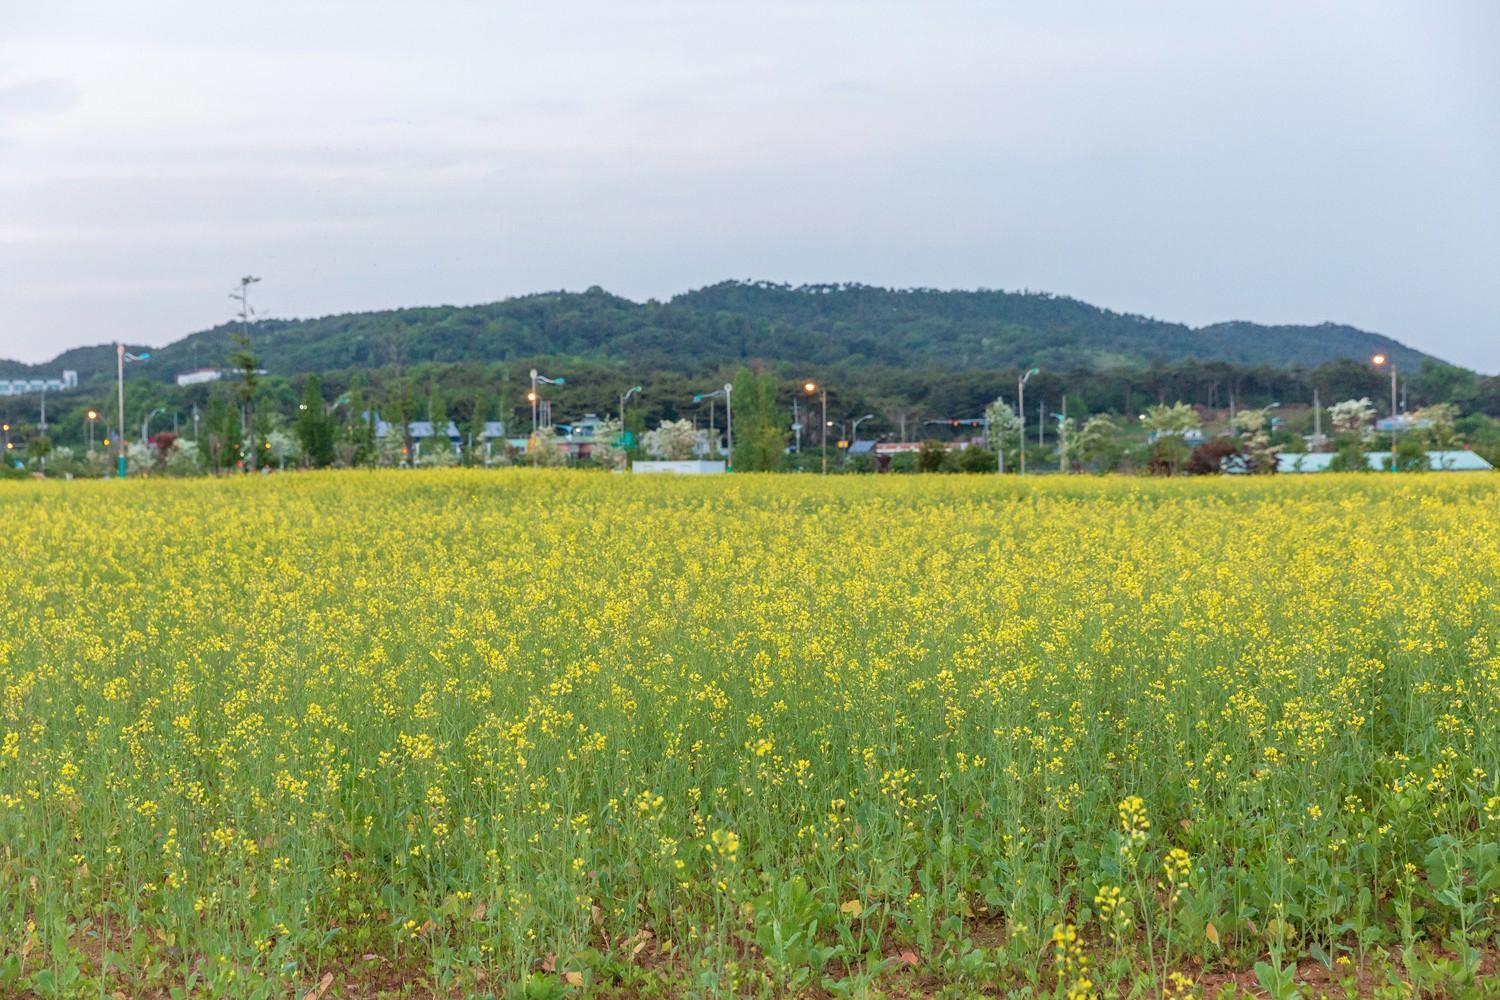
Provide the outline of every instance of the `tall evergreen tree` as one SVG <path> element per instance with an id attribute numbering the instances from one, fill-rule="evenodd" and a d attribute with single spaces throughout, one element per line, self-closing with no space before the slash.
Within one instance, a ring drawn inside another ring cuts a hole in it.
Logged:
<path id="1" fill-rule="evenodd" d="M 477 464 L 477 456 L 484 455 L 484 436 L 489 404 L 486 392 L 482 388 L 477 390 L 472 403 L 467 431 L 468 459 L 469 464 Z"/>
<path id="2" fill-rule="evenodd" d="M 332 422 L 325 409 L 320 380 L 316 375 L 309 375 L 306 381 L 295 428 L 305 463 L 319 469 L 330 465 L 334 459 L 334 439 Z"/>
<path id="3" fill-rule="evenodd" d="M 769 372 L 756 373 L 741 367 L 734 380 L 732 394 L 734 413 L 734 453 L 731 460 L 736 471 L 770 471 L 781 468 L 788 435 L 788 424 L 786 415 L 777 404 L 777 379 Z"/>

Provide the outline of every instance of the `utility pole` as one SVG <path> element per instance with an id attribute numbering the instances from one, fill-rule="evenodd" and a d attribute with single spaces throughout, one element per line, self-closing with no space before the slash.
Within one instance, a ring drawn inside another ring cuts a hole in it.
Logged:
<path id="1" fill-rule="evenodd" d="M 1059 415 L 1058 434 L 1060 461 L 1060 472 L 1064 474 L 1068 473 L 1068 446 L 1067 423 L 1067 398 L 1065 393 L 1062 398 L 1062 409 Z"/>
<path id="2" fill-rule="evenodd" d="M 827 393 L 826 386 L 821 388 L 821 417 L 822 421 L 820 429 L 821 453 L 821 474 L 826 475 L 828 463 L 827 454 Z"/>
<path id="3" fill-rule="evenodd" d="M 1020 424 L 1018 438 L 1020 443 L 1019 454 L 1019 475 L 1025 476 L 1025 423 L 1024 386 L 1032 375 L 1038 374 L 1039 369 L 1034 367 L 1024 373 L 1018 381 L 1018 400 L 1017 413 Z"/>
<path id="4" fill-rule="evenodd" d="M 1372 359 L 1373 364 L 1377 367 L 1388 364 L 1390 373 L 1391 393 L 1391 440 L 1390 467 L 1392 472 L 1397 471 L 1396 455 L 1397 433 L 1397 373 L 1394 359 L 1390 359 L 1384 354 L 1375 354 Z"/>
<path id="5" fill-rule="evenodd" d="M 821 410 L 822 416 L 820 428 L 821 458 L 821 473 L 826 476 L 827 470 L 827 395 L 826 386 L 819 386 L 816 382 L 809 381 L 804 384 L 804 390 L 810 397 L 815 393 L 821 393 Z"/>
<path id="6" fill-rule="evenodd" d="M 1314 438 L 1315 446 L 1321 446 L 1322 435 L 1321 428 L 1321 409 L 1318 390 L 1315 386 L 1313 404 L 1314 424 Z"/>
<path id="7" fill-rule="evenodd" d="M 117 470 L 118 478 L 122 479 L 126 478 L 126 463 L 124 409 L 123 382 L 123 372 L 125 353 L 123 343 L 117 342 L 117 392 L 118 412 L 117 435 Z"/>
<path id="8" fill-rule="evenodd" d="M 40 419 L 39 424 L 41 433 L 45 435 L 47 428 L 45 399 L 46 395 L 46 385 L 44 379 L 40 393 Z"/>

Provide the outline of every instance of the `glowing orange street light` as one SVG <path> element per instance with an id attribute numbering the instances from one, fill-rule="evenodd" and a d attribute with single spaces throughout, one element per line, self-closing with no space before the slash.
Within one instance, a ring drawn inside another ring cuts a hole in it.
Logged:
<path id="1" fill-rule="evenodd" d="M 826 387 L 819 387 L 814 381 L 806 381 L 803 388 L 807 394 L 821 393 L 822 419 L 823 423 L 820 434 L 821 440 L 821 471 L 825 476 L 827 472 L 827 396 Z"/>
<path id="2" fill-rule="evenodd" d="M 1397 375 L 1395 362 L 1382 353 L 1377 353 L 1371 359 L 1374 366 L 1379 367 L 1389 363 L 1391 386 L 1391 446 L 1390 465 L 1391 471 L 1396 472 L 1397 395 Z"/>

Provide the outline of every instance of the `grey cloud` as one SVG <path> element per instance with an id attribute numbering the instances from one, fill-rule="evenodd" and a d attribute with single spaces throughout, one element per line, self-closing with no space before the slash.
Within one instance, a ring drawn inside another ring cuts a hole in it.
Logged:
<path id="1" fill-rule="evenodd" d="M 554 0 L 545 5 L 454 0 L 269 0 L 248 20 L 191 0 L 34 4 L 20 26 L 8 24 L 0 97 L 0 356 L 47 357 L 108 327 L 135 341 L 160 343 L 222 318 L 224 282 L 248 271 L 265 276 L 264 301 L 273 313 L 302 315 L 407 304 L 486 300 L 545 288 L 601 286 L 641 299 L 734 275 L 793 281 L 856 280 L 895 285 L 1029 287 L 1195 324 L 1237 317 L 1273 322 L 1349 321 L 1482 370 L 1500 370 L 1500 187 L 1500 6 L 1489 0 L 1413 5 L 1331 0 L 1205 6 L 1198 0 L 1011 5 L 982 2 L 725 2 Z"/>
<path id="2" fill-rule="evenodd" d="M 35 79 L 11 84 L 0 84 L 0 118 L 23 115 L 49 115 L 63 113 L 73 108 L 79 100 L 80 89 L 68 79 Z"/>

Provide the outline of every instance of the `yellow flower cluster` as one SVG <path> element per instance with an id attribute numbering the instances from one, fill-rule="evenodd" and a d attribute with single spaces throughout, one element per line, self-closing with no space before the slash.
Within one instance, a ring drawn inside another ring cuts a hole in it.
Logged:
<path id="1" fill-rule="evenodd" d="M 840 946 L 819 907 L 857 898 L 867 918 L 850 969 L 866 954 L 900 955 L 973 923 L 979 900 L 1041 968 L 1050 948 L 1067 991 L 1115 993 L 1087 948 L 1192 942 L 1193 967 L 1263 946 L 1239 914 L 1280 914 L 1290 941 L 1356 918 L 1327 909 L 1369 889 L 1359 918 L 1392 929 L 1414 893 L 1434 941 L 1460 929 L 1444 891 L 1431 844 L 1447 845 L 1453 872 L 1480 869 L 1500 817 L 1500 484 L 1491 476 L 1260 477 L 1209 482 L 978 477 L 721 477 L 692 481 L 538 470 L 354 472 L 188 481 L 0 483 L 8 526 L 7 601 L 0 605 L 0 886 L 0 941 L 36 940 L 26 966 L 97 962 L 78 927 L 116 928 L 127 913 L 139 967 L 191 967 L 213 995 L 290 994 L 286 968 L 362 967 L 364 954 L 464 992 L 508 994 L 528 969 L 559 975 L 623 950 L 723 987 L 781 939 L 763 927 L 818 926 L 806 954 Z M 181 983 L 119 982 L 107 988 L 153 996 Z M 744 992 L 819 982 L 827 968 Z M 1191 989 L 1161 973 L 1160 990 Z"/>

